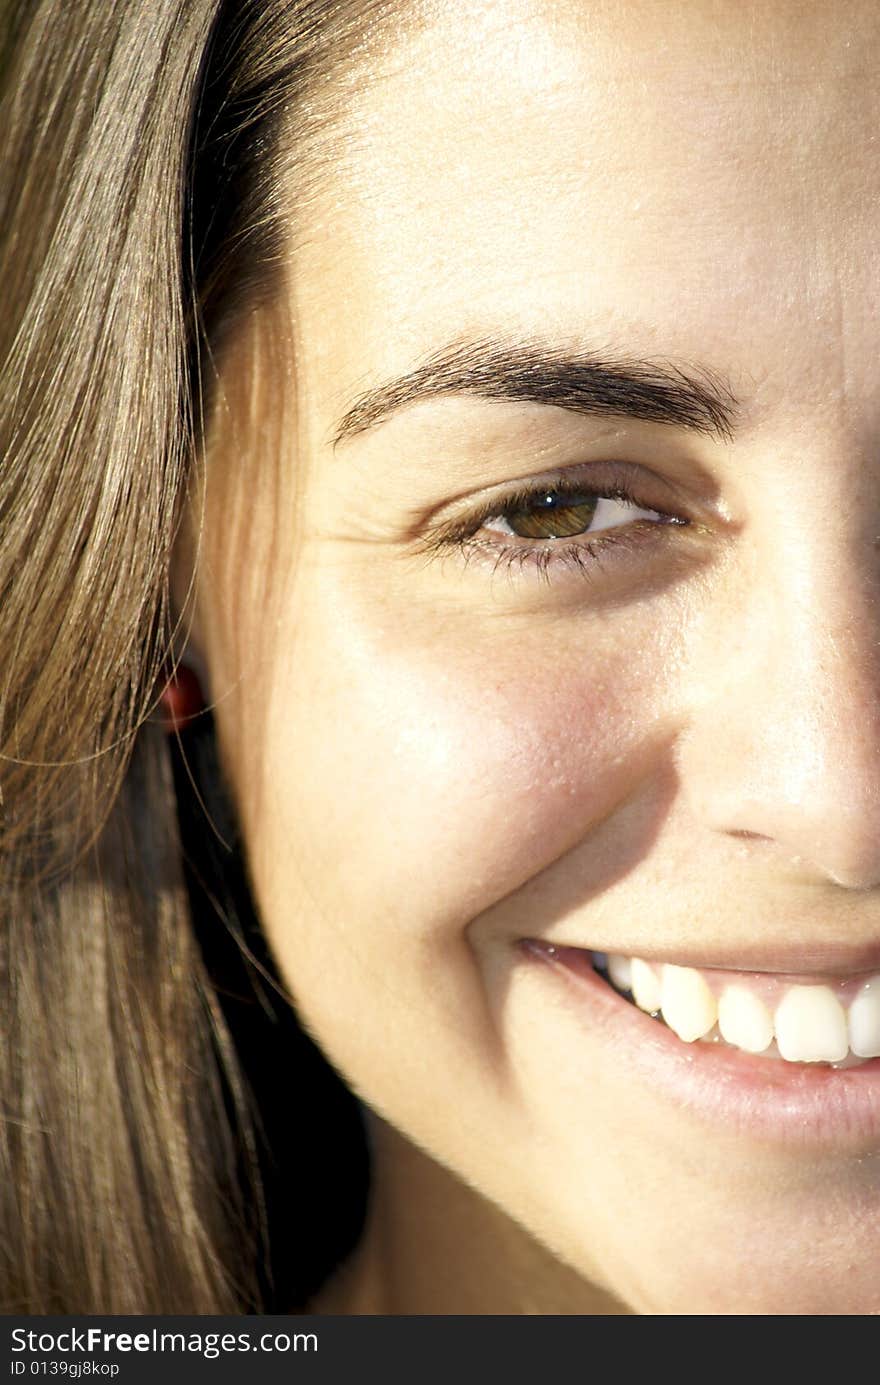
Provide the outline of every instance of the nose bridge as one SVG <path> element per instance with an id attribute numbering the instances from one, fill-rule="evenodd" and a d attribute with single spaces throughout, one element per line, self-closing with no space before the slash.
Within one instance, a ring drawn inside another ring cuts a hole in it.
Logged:
<path id="1" fill-rule="evenodd" d="M 821 774 L 830 784 L 834 775 L 856 802 L 876 797 L 880 764 L 880 587 L 864 558 L 842 546 L 832 554 L 808 548 L 803 562 L 788 564 L 775 585 L 775 618 L 767 622 L 768 692 L 776 683 L 781 732 L 812 779 Z"/>
<path id="2" fill-rule="evenodd" d="M 714 645 L 700 707 L 681 743 L 679 768 L 700 816 L 715 831 L 768 837 L 788 858 L 795 858 L 838 883 L 864 889 L 880 883 L 880 582 L 873 566 L 878 556 L 870 543 L 830 534 L 804 542 L 802 529 L 791 531 L 776 544 L 772 557 L 760 546 L 752 573 L 730 605 L 725 637 Z"/>

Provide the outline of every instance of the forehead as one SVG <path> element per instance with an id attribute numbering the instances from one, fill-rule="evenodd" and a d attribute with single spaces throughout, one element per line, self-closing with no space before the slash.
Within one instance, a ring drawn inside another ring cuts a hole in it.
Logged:
<path id="1" fill-rule="evenodd" d="M 433 6 L 420 27 L 393 43 L 350 105 L 334 175 L 308 211 L 296 291 L 306 342 L 317 313 L 324 339 L 321 385 L 328 411 L 355 389 L 406 369 L 453 337 L 490 331 L 552 334 L 575 344 L 680 354 L 756 380 L 785 364 L 787 397 L 794 399 L 836 379 L 838 397 L 877 390 L 870 368 L 877 303 L 876 242 L 880 147 L 874 133 L 880 108 L 880 7 L 871 2 L 704 0 L 608 0 L 604 3 L 495 0 Z"/>

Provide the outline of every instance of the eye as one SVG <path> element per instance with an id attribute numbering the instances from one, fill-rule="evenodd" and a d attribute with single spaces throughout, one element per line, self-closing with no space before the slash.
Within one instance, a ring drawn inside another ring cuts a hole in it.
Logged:
<path id="1" fill-rule="evenodd" d="M 462 516 L 437 524 L 424 538 L 421 550 L 429 556 L 457 549 L 468 565 L 472 560 L 487 561 L 493 574 L 504 568 L 524 574 L 530 569 L 547 581 L 570 570 L 585 576 L 604 576 L 612 566 L 657 548 L 659 532 L 672 526 L 691 527 L 691 520 L 651 505 L 633 487 L 631 468 L 595 463 L 589 467 L 591 485 L 564 473 L 522 486 L 507 495 L 487 499 Z M 660 494 L 657 479 L 640 481 L 638 489 L 649 487 Z"/>
<path id="2" fill-rule="evenodd" d="M 539 540 L 571 538 L 578 535 L 600 531 L 637 518 L 665 518 L 656 511 L 639 507 L 627 492 L 622 499 L 610 492 L 605 494 L 586 490 L 576 491 L 548 488 L 533 493 L 523 505 L 518 500 L 499 509 L 497 513 L 484 520 L 482 527 L 486 531 Z M 597 517 L 605 522 L 594 523 Z"/>

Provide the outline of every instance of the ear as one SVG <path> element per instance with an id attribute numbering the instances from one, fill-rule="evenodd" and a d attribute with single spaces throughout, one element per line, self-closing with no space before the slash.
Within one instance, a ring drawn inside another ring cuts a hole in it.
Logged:
<path id="1" fill-rule="evenodd" d="M 170 624 L 172 633 L 170 653 L 175 663 L 181 662 L 189 666 L 197 676 L 206 700 L 210 701 L 210 676 L 199 600 L 200 542 L 202 526 L 200 520 L 201 502 L 187 500 L 173 544 L 169 576 Z"/>

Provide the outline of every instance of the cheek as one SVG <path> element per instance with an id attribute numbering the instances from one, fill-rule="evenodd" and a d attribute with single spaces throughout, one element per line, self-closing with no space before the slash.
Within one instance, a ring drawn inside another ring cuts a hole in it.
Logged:
<path id="1" fill-rule="evenodd" d="M 352 607 L 351 596 L 317 584 L 315 590 L 297 589 L 294 641 L 274 652 L 259 815 L 249 839 L 257 843 L 257 872 L 272 899 L 308 896 L 308 909 L 321 911 L 323 939 L 347 929 L 354 947 L 375 951 L 460 937 L 470 920 L 511 893 L 583 840 L 629 798 L 662 742 L 668 651 L 613 618 L 597 636 L 595 619 L 548 632 L 547 622 L 482 621 L 464 613 L 424 619 L 406 608 Z"/>
<path id="2" fill-rule="evenodd" d="M 497 1010 L 498 982 L 509 962 L 523 887 L 547 867 L 566 872 L 573 847 L 597 845 L 602 878 L 629 851 L 625 807 L 668 745 L 670 679 L 680 660 L 645 613 L 637 630 L 625 619 L 519 620 L 462 609 L 425 612 L 416 597 L 370 600 L 368 585 L 345 573 L 332 581 L 325 575 L 311 584 L 300 575 L 268 649 L 266 693 L 251 717 L 262 725 L 262 750 L 249 743 L 239 730 L 249 719 L 230 697 L 218 707 L 224 750 L 242 812 L 254 892 L 265 930 L 302 1020 L 349 1084 L 394 1125 L 463 1173 L 502 1164 L 514 1142 L 505 1034 Z M 449 1109 L 461 1110 L 463 1127 L 450 1126 Z"/>

